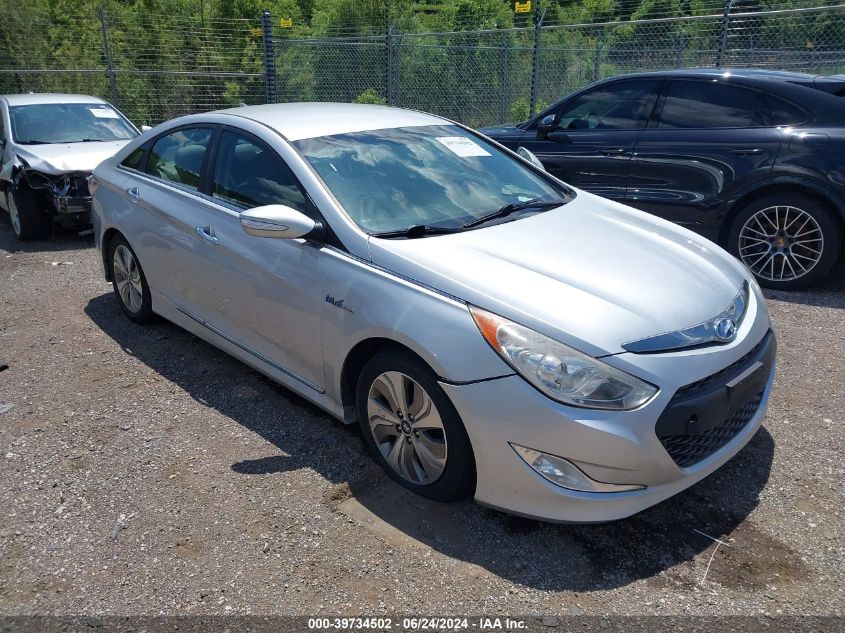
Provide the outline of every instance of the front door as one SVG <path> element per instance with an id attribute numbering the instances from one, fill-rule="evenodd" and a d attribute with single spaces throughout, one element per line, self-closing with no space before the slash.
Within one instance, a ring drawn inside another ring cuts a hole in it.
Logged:
<path id="1" fill-rule="evenodd" d="M 202 241 L 200 265 L 204 270 L 196 285 L 201 294 L 199 305 L 200 314 L 207 322 L 250 351 L 320 391 L 324 386 L 321 315 L 324 304 L 325 289 L 320 267 L 322 248 L 307 240 L 256 237 L 246 234 L 240 224 L 239 211 L 268 204 L 283 204 L 313 217 L 316 211 L 296 178 L 280 156 L 260 140 L 244 132 L 223 128 L 209 171 L 208 193 L 214 210 L 198 228 L 196 238 Z"/>
<path id="2" fill-rule="evenodd" d="M 554 116 L 554 128 L 547 134 L 534 135 L 530 129 L 519 143 L 535 154 L 551 174 L 574 186 L 611 199 L 625 200 L 629 167 L 636 141 L 648 117 L 659 79 L 634 79 L 603 84 L 563 103 Z"/>

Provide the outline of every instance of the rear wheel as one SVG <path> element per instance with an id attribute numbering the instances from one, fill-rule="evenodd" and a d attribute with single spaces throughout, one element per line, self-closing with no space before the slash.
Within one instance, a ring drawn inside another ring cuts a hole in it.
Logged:
<path id="1" fill-rule="evenodd" d="M 28 187 L 22 185 L 15 189 L 7 192 L 7 204 L 13 229 L 17 237 L 22 240 L 34 240 L 48 238 L 51 232 L 51 219 L 46 207 L 43 197 L 40 193 Z"/>
<path id="2" fill-rule="evenodd" d="M 751 203 L 736 217 L 729 233 L 729 250 L 747 266 L 762 286 L 775 289 L 794 290 L 808 287 L 822 280 L 829 272 L 840 256 L 841 250 L 840 229 L 828 208 L 814 198 L 797 193 L 780 193 L 764 196 Z"/>
<path id="3" fill-rule="evenodd" d="M 130 319 L 139 323 L 149 322 L 154 317 L 151 307 L 151 296 L 145 276 L 136 255 L 124 238 L 120 235 L 113 237 L 109 245 L 108 258 L 110 265 L 114 292 L 124 312 Z"/>
<path id="4" fill-rule="evenodd" d="M 363 367 L 358 382 L 356 403 L 360 428 L 369 451 L 391 478 L 415 493 L 439 501 L 453 501 L 467 496 L 475 490 L 475 462 L 469 439 L 457 412 L 430 369 L 409 354 L 391 351 L 377 354 Z"/>

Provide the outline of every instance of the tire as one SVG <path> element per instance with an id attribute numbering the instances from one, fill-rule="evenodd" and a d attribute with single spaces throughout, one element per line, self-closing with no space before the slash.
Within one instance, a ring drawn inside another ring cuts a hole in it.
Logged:
<path id="1" fill-rule="evenodd" d="M 44 197 L 38 192 L 28 187 L 21 185 L 16 189 L 7 191 L 7 204 L 13 229 L 17 237 L 24 241 L 46 239 L 51 235 L 52 229 L 51 217 L 46 208 Z"/>
<path id="2" fill-rule="evenodd" d="M 149 287 L 141 265 L 128 242 L 121 235 L 116 235 L 110 240 L 107 253 L 114 293 L 124 313 L 130 319 L 138 323 L 147 323 L 155 318 L 151 308 L 151 297 Z"/>
<path id="3" fill-rule="evenodd" d="M 817 199 L 800 193 L 785 192 L 770 194 L 753 201 L 739 213 L 732 223 L 728 237 L 728 249 L 754 274 L 761 286 L 774 289 L 793 290 L 808 288 L 824 279 L 839 259 L 841 252 L 841 230 L 830 209 Z"/>
<path id="4" fill-rule="evenodd" d="M 356 392 L 356 405 L 360 430 L 370 453 L 392 479 L 406 488 L 429 499 L 444 502 L 462 499 L 474 492 L 476 480 L 474 455 L 465 429 L 456 410 L 429 367 L 409 354 L 391 350 L 377 354 L 364 365 L 359 376 Z M 405 403 L 398 407 L 405 413 L 398 416 L 394 413 L 397 401 L 395 387 L 401 380 L 406 394 Z"/>

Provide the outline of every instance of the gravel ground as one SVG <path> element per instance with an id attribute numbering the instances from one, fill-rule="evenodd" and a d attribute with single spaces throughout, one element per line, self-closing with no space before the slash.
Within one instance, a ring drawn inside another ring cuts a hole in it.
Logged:
<path id="1" fill-rule="evenodd" d="M 372 465 L 357 434 L 230 357 L 167 322 L 140 328 L 123 317 L 102 276 L 89 238 L 64 237 L 23 247 L 14 241 L 6 220 L 0 218 L 0 358 L 0 403 L 14 406 L 0 416 L 0 614 L 429 614 L 842 614 L 845 603 L 843 451 L 845 447 L 845 269 L 825 286 L 807 293 L 770 293 L 770 305 L 779 339 L 779 375 L 765 426 L 738 456 L 708 479 L 663 504 L 624 521 L 598 526 L 555 526 L 512 517 L 468 503 L 437 505 L 405 493 Z M 723 540 L 721 547 L 699 532 Z"/>

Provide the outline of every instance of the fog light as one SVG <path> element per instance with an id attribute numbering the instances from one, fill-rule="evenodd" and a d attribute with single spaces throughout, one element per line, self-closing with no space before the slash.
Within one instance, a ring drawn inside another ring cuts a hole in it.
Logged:
<path id="1" fill-rule="evenodd" d="M 558 486 L 571 490 L 587 492 L 622 492 L 645 489 L 644 485 L 626 484 L 612 484 L 599 482 L 590 478 L 574 464 L 563 458 L 511 443 L 512 447 L 523 460 L 536 472 L 547 480 Z"/>

